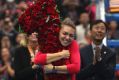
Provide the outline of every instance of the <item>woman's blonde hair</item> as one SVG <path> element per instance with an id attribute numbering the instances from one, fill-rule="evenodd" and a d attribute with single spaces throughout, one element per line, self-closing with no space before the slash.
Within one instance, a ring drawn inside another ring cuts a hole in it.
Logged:
<path id="1" fill-rule="evenodd" d="M 74 22 L 69 18 L 65 18 L 63 22 L 61 24 L 61 28 L 63 25 L 67 25 L 72 28 L 76 30 L 76 28 Z"/>
<path id="2" fill-rule="evenodd" d="M 23 33 L 18 34 L 21 35 L 25 36 L 23 37 L 25 38 L 20 41 L 20 46 L 27 46 L 27 42 L 28 42 L 27 38 L 27 34 Z"/>

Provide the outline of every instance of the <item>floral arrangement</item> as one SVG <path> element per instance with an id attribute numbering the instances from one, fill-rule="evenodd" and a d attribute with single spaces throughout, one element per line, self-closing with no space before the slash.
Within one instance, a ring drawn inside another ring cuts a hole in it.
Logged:
<path id="1" fill-rule="evenodd" d="M 32 33 L 33 32 L 38 32 L 39 35 L 38 36 L 39 43 L 40 47 L 40 50 L 45 53 L 56 52 L 63 49 L 63 48 L 59 42 L 59 38 L 58 38 L 60 27 L 60 20 L 58 12 L 56 9 L 57 6 L 56 5 L 54 0 L 39 0 L 34 4 L 32 5 L 20 16 L 19 21 L 21 27 L 24 31 L 25 32 L 28 34 Z"/>

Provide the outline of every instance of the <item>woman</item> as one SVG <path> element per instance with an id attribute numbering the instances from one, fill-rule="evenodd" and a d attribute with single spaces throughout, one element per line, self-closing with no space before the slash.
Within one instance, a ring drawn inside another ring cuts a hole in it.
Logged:
<path id="1" fill-rule="evenodd" d="M 35 31 L 37 31 L 39 35 L 38 37 L 38 41 L 40 45 L 40 51 L 42 52 L 39 52 L 34 61 L 36 65 L 37 64 L 41 64 L 43 65 L 47 64 L 44 68 L 44 72 L 45 80 L 47 79 L 52 80 L 63 80 L 70 79 L 75 80 L 75 73 L 79 71 L 80 69 L 80 59 L 78 47 L 77 43 L 72 39 L 74 39 L 75 27 L 76 26 L 72 26 L 72 22 L 67 24 L 68 23 L 63 23 L 62 26 L 61 31 L 59 25 L 60 25 L 60 21 L 58 13 L 56 10 L 56 7 L 55 0 L 36 0 L 35 4 L 30 7 L 20 16 L 19 21 L 20 24 L 23 30 L 27 33 L 31 33 Z M 60 35 L 58 39 L 59 29 L 61 34 Z M 72 76 L 68 76 L 68 78 L 67 77 L 68 74 Z M 43 54 L 43 53 L 47 53 L 48 54 Z M 49 73 L 49 75 L 46 74 Z M 65 29 L 66 31 L 63 30 Z M 56 74 L 53 74 L 54 73 Z"/>
<path id="2" fill-rule="evenodd" d="M 1 38 L 0 43 L 0 49 L 4 48 L 8 48 L 10 50 L 10 54 L 13 59 L 14 52 L 14 48 L 11 44 L 10 39 L 7 35 L 3 35 Z"/>
<path id="3" fill-rule="evenodd" d="M 41 73 L 42 75 L 41 71 L 42 72 L 40 68 L 39 69 L 39 65 L 35 65 L 33 62 L 34 57 L 36 52 L 34 52 L 38 49 L 36 49 L 38 45 L 38 44 L 37 40 L 36 35 L 35 36 L 33 32 L 30 36 L 29 34 L 28 40 L 28 44 L 25 46 L 26 45 L 19 46 L 16 50 L 14 56 L 15 54 L 14 58 L 14 62 L 15 72 L 15 76 L 16 80 L 42 80 L 42 76 Z"/>
<path id="4" fill-rule="evenodd" d="M 60 45 L 62 46 L 62 50 L 58 51 L 60 52 L 54 53 L 45 53 L 39 52 L 36 56 L 34 60 L 35 64 L 40 64 L 44 65 L 44 76 L 45 80 L 66 80 L 70 79 L 71 80 L 75 80 L 75 75 L 78 71 L 79 73 L 80 67 L 80 56 L 79 49 L 78 45 L 74 39 L 75 29 L 75 27 L 72 21 L 68 18 L 62 23 L 61 28 L 59 34 L 59 42 L 60 40 L 59 47 Z M 51 46 L 53 46 L 52 44 Z"/>
<path id="5" fill-rule="evenodd" d="M 12 61 L 11 57 L 10 52 L 8 48 L 2 48 L 1 51 L 1 55 L 0 53 L 1 58 L 0 67 L 0 80 L 13 80 L 14 75 L 14 71 L 12 63 L 11 59 Z"/>

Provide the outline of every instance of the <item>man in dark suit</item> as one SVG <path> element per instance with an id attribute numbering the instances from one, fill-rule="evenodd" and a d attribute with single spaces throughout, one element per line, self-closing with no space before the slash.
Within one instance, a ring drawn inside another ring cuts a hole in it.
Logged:
<path id="1" fill-rule="evenodd" d="M 105 36 L 107 30 L 107 26 L 106 25 L 103 21 L 99 20 L 95 20 L 97 21 L 93 21 L 95 22 L 91 24 L 90 29 L 92 41 L 92 44 L 85 47 L 80 50 L 81 56 L 82 65 L 81 66 L 81 70 L 77 75 L 77 80 L 114 80 L 114 72 L 116 60 L 115 57 L 116 57 L 115 54 L 116 53 L 114 53 L 107 47 L 103 45 L 102 41 Z"/>

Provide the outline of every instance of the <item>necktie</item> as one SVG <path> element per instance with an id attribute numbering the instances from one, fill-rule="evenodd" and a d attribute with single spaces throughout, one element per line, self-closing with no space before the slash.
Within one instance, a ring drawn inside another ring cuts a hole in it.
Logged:
<path id="1" fill-rule="evenodd" d="M 101 51 L 100 47 L 96 46 L 95 49 L 95 57 L 96 61 L 101 61 Z"/>

